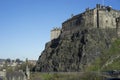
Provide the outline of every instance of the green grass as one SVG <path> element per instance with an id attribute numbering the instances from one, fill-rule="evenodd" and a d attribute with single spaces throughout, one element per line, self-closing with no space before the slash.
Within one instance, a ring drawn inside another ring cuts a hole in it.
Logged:
<path id="1" fill-rule="evenodd" d="M 114 58 L 120 55 L 120 39 L 118 39 L 114 41 L 111 46 L 110 49 L 106 50 L 101 53 L 102 55 L 96 59 L 94 63 L 86 68 L 86 71 L 99 71 L 112 70 L 120 70 L 120 64 L 119 66 L 120 62 L 120 57 L 118 58 Z M 112 63 L 104 67 L 102 66 L 104 65 L 108 62 L 109 62 L 113 59 L 114 59 Z"/>
<path id="2" fill-rule="evenodd" d="M 104 51 L 101 53 L 102 55 L 96 59 L 94 63 L 86 68 L 86 71 L 88 71 L 81 74 L 82 73 L 39 73 L 35 72 L 37 73 L 32 73 L 31 76 L 31 80 L 35 80 L 35 78 L 39 78 L 39 80 L 102 80 L 105 78 L 101 76 L 100 76 L 95 73 L 90 73 L 93 71 L 101 71 L 116 70 L 120 70 L 120 64 L 119 66 L 120 62 L 120 57 L 116 58 L 115 57 L 119 55 L 120 55 L 120 39 L 114 41 L 109 49 Z M 102 66 L 104 65 L 108 62 L 106 61 L 109 61 L 113 58 L 115 58 L 113 62 L 110 64 L 104 67 Z"/>
<path id="3" fill-rule="evenodd" d="M 78 72 L 65 73 L 61 73 L 57 72 L 59 73 L 32 73 L 31 76 L 32 77 L 31 80 L 35 80 L 35 78 L 39 77 L 39 80 L 103 80 L 103 77 L 97 75 L 93 73 L 83 72 L 85 73 L 78 73 L 80 72 L 76 73 Z M 33 75 L 34 75 L 34 76 L 33 77 Z"/>

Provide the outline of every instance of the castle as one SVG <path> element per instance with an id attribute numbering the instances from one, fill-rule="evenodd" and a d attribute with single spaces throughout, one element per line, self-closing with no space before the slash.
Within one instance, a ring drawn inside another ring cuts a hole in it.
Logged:
<path id="1" fill-rule="evenodd" d="M 52 31 L 51 29 L 51 40 L 58 38 L 61 33 L 61 29 L 56 27 L 56 29 L 55 27 Z"/>
<path id="2" fill-rule="evenodd" d="M 112 28 L 117 30 L 117 35 L 120 36 L 120 12 L 119 10 L 112 9 L 112 7 L 110 6 L 105 6 L 98 4 L 96 4 L 96 8 L 92 9 L 87 8 L 86 11 L 80 14 L 76 15 L 62 23 L 62 29 L 58 29 L 56 28 L 51 31 L 51 40 L 56 39 L 54 38 L 60 37 L 58 36 L 62 33 L 60 32 L 66 33 L 63 35 L 67 34 L 72 33 L 73 30 L 78 30 L 83 27 L 92 28 L 98 28 L 103 29 L 108 28 Z"/>

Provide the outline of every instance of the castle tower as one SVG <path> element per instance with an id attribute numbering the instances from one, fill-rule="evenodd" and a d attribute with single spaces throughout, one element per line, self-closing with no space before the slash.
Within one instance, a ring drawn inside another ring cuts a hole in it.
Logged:
<path id="1" fill-rule="evenodd" d="M 61 29 L 59 28 L 53 28 L 55 29 L 51 30 L 51 40 L 56 39 L 58 38 L 61 33 Z"/>
<path id="2" fill-rule="evenodd" d="M 98 28 L 116 28 L 116 23 L 115 19 L 120 16 L 120 11 L 118 11 L 114 9 L 110 6 L 105 6 L 98 4 L 96 6 L 96 10 L 95 8 L 96 12 L 96 18 L 95 16 L 96 21 L 97 25 L 96 23 L 97 27 Z"/>

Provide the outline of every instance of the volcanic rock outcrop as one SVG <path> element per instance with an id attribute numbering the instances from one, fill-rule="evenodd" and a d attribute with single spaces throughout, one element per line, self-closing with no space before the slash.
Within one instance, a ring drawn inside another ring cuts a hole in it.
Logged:
<path id="1" fill-rule="evenodd" d="M 111 46 L 112 41 L 113 41 L 117 38 L 118 38 L 120 31 L 119 26 L 120 28 L 120 18 L 118 18 L 120 15 L 120 11 L 110 8 L 112 7 L 107 6 L 103 6 L 97 3 L 96 8 L 92 9 L 88 9 L 87 7 L 86 11 L 80 14 L 74 16 L 68 20 L 64 22 L 63 21 L 61 32 L 58 38 L 55 38 L 50 41 L 51 42 L 46 43 L 46 45 L 44 50 L 41 55 L 40 55 L 35 68 L 36 71 L 47 72 L 69 72 L 82 71 L 93 62 L 94 62 L 95 59 L 100 56 L 103 51 L 110 48 Z"/>

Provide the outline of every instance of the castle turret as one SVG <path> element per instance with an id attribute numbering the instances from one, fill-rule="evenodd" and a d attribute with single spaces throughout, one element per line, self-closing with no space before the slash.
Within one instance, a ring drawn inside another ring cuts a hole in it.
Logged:
<path id="1" fill-rule="evenodd" d="M 53 28 L 55 29 L 51 30 L 51 40 L 56 39 L 58 38 L 61 33 L 61 29 L 59 28 Z"/>
<path id="2" fill-rule="evenodd" d="M 99 9 L 101 8 L 101 5 L 100 4 L 96 4 L 96 8 Z"/>

